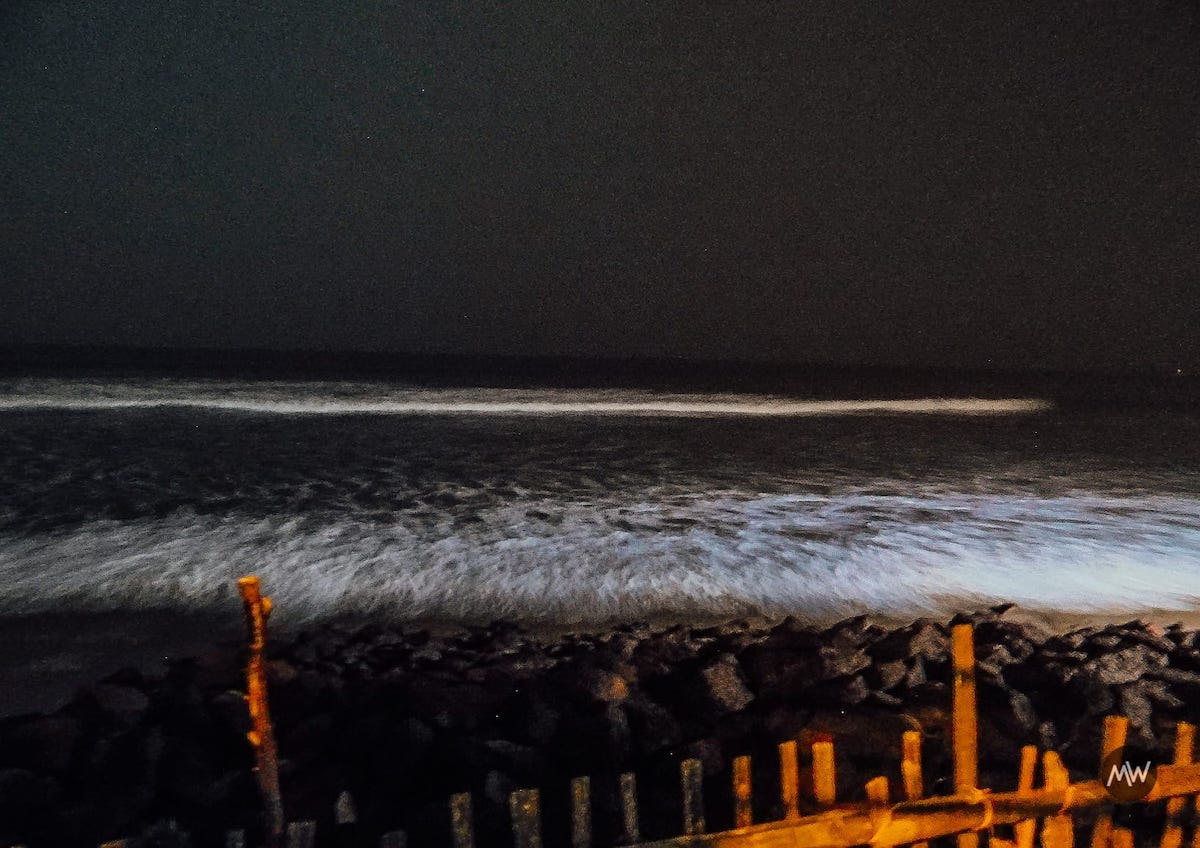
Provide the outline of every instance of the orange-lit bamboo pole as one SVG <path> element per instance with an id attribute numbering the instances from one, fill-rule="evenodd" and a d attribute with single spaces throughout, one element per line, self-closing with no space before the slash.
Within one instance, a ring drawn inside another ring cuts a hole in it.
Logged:
<path id="1" fill-rule="evenodd" d="M 812 745 L 812 769 L 814 797 L 820 806 L 832 806 L 836 801 L 836 777 L 834 747 L 833 742 L 817 742 Z"/>
<path id="2" fill-rule="evenodd" d="M 628 772 L 620 775 L 619 782 L 620 800 L 622 815 L 622 835 L 621 840 L 623 844 L 637 843 L 640 839 L 640 828 L 637 793 L 637 782 L 635 773 Z"/>
<path id="3" fill-rule="evenodd" d="M 702 834 L 705 830 L 705 820 L 702 796 L 702 765 L 698 759 L 687 759 L 680 763 L 680 771 L 684 835 Z"/>
<path id="4" fill-rule="evenodd" d="M 903 780 L 905 795 L 905 799 L 911 801 L 920 799 L 923 794 L 923 779 L 921 741 L 921 733 L 917 731 L 906 731 L 902 737 L 902 753 L 901 772 Z M 921 842 L 914 845 L 913 848 L 929 848 L 927 843 Z"/>
<path id="5" fill-rule="evenodd" d="M 952 628 L 951 648 L 953 672 L 952 734 L 953 742 L 954 786 L 957 794 L 964 795 L 977 791 L 977 749 L 978 745 L 973 630 L 971 624 L 959 624 Z M 957 839 L 958 848 L 978 848 L 978 838 L 975 833 L 963 833 Z"/>
<path id="6" fill-rule="evenodd" d="M 795 741 L 789 740 L 779 745 L 781 798 L 784 809 L 784 821 L 791 821 L 800 818 L 799 805 L 799 774 L 798 747 Z"/>
<path id="7" fill-rule="evenodd" d="M 1032 793 L 1038 752 L 1035 746 L 1030 745 L 1022 747 L 1017 790 L 1018 796 L 1027 796 Z M 1033 848 L 1036 834 L 1036 819 L 1028 818 L 1014 824 L 1015 848 Z"/>
<path id="8" fill-rule="evenodd" d="M 1125 745 L 1128 728 L 1128 719 L 1120 716 L 1109 716 L 1104 719 L 1102 740 L 1098 771 L 1098 775 L 1102 781 L 1105 777 L 1100 773 L 1109 755 Z M 1112 835 L 1112 818 L 1110 813 L 1106 811 L 1100 814 L 1093 828 L 1089 848 L 1109 848 Z"/>
<path id="9" fill-rule="evenodd" d="M 590 793 L 590 777 L 583 776 L 575 778 L 571 781 L 571 840 L 572 848 L 591 848 L 592 842 L 591 802 Z"/>
<path id="10" fill-rule="evenodd" d="M 459 793 L 452 796 L 450 800 L 450 813 L 452 844 L 453 848 L 474 848 L 475 841 L 472 808 L 472 799 L 470 793 Z"/>
<path id="11" fill-rule="evenodd" d="M 1074 835 L 1072 818 L 1069 813 L 1060 812 L 1045 819 L 1042 831 L 1042 845 L 1046 848 L 1072 848 Z M 1043 772 L 1046 788 L 1056 791 L 1068 792 L 1070 784 L 1069 774 L 1056 751 L 1046 751 L 1043 755 Z"/>
<path id="12" fill-rule="evenodd" d="M 753 822 L 752 805 L 751 760 L 749 756 L 739 756 L 733 760 L 733 787 L 735 822 L 735 828 L 742 828 L 751 826 Z"/>
<path id="13" fill-rule="evenodd" d="M 1172 798 L 1167 802 L 1166 809 L 1167 816 L 1159 848 L 1181 848 L 1183 836 L 1182 825 L 1180 820 L 1185 806 L 1185 798 Z M 1182 765 L 1192 762 L 1195 732 L 1195 726 L 1186 722 L 1178 722 L 1176 729 L 1176 734 L 1173 763 Z"/>
<path id="14" fill-rule="evenodd" d="M 1113 828 L 1111 842 L 1112 848 L 1133 848 L 1134 844 L 1133 834 L 1132 830 L 1125 828 Z"/>
<path id="15" fill-rule="evenodd" d="M 268 845 L 277 845 L 284 834 L 284 816 L 279 786 L 277 749 L 269 714 L 264 662 L 267 621 L 272 608 L 271 598 L 261 595 L 260 579 L 255 576 L 246 576 L 238 580 L 238 586 L 243 599 L 247 626 L 249 633 L 249 650 L 246 670 L 247 684 L 247 699 L 253 727 L 247 735 L 255 753 L 256 763 L 255 771 L 263 799 L 266 831 Z"/>

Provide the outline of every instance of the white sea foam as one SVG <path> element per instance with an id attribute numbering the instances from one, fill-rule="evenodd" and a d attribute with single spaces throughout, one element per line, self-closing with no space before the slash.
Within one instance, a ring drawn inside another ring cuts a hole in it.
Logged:
<path id="1" fill-rule="evenodd" d="M 944 495 L 885 496 L 849 493 L 832 499 L 806 495 L 757 496 L 730 490 L 666 504 L 650 501 L 622 505 L 511 503 L 483 511 L 474 530 L 420 527 L 402 517 L 384 526 L 345 518 L 201 516 L 184 510 L 160 520 L 96 521 L 65 531 L 0 539 L 0 613 L 47 611 L 228 608 L 233 578 L 250 571 L 261 575 L 290 623 L 345 614 L 480 622 L 501 618 L 562 623 L 658 618 L 801 614 L 819 618 L 865 610 L 901 614 L 943 613 L 988 602 L 1013 601 L 1033 610 L 1069 612 L 1193 609 L 1200 596 L 1200 500 L 1175 496 L 1130 499 L 1077 493 L 1048 498 Z M 553 525 L 527 516 L 538 508 L 555 512 Z M 668 521 L 682 517 L 697 523 L 672 531 Z"/>
<path id="2" fill-rule="evenodd" d="M 903 399 L 801 400 L 761 395 L 662 393 L 636 390 L 422 389 L 368 383 L 167 381 L 99 382 L 56 380 L 21 380 L 0 386 L 0 411 L 43 410 L 108 410 L 158 408 L 191 408 L 264 414 L 305 415 L 389 414 L 394 415 L 572 415 L 705 417 L 710 416 L 766 416 L 789 417 L 856 415 L 1005 415 L 1044 412 L 1053 404 L 1039 398 L 937 398 Z"/>

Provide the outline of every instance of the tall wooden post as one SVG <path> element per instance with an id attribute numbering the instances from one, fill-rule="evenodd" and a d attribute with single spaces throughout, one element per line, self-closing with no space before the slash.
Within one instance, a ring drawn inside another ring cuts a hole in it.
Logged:
<path id="1" fill-rule="evenodd" d="M 247 576 L 238 580 L 238 585 L 244 604 L 247 627 L 249 632 L 249 648 L 246 671 L 247 685 L 247 697 L 252 726 L 247 736 L 254 750 L 256 762 L 255 771 L 264 805 L 265 825 L 268 845 L 277 847 L 284 835 L 284 816 L 279 786 L 277 749 L 269 714 L 264 659 L 267 620 L 272 609 L 271 598 L 261 595 L 259 577 Z"/>

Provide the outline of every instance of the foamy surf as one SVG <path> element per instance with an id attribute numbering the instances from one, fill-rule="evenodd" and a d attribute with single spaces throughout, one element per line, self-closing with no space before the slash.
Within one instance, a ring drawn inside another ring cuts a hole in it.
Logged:
<path id="1" fill-rule="evenodd" d="M 250 571 L 262 576 L 290 624 L 341 616 L 485 623 L 498 618 L 563 625 L 628 620 L 800 615 L 820 620 L 865 610 L 894 615 L 945 614 L 986 603 L 1013 601 L 1031 610 L 1052 613 L 1193 609 L 1200 599 L 1200 500 L 1178 497 L 1138 499 L 1069 495 L 1056 498 L 874 495 L 757 497 L 731 492 L 669 504 L 507 504 L 482 512 L 473 530 L 426 528 L 401 516 L 387 525 L 339 518 L 274 516 L 254 520 L 179 513 L 160 521 L 92 522 L 69 531 L 0 540 L 0 613 L 223 609 L 236 602 L 230 591 L 235 578 Z M 553 524 L 528 516 L 538 508 L 557 510 Z"/>
<path id="2" fill-rule="evenodd" d="M 1037 398 L 984 399 L 943 397 L 907 399 L 800 400 L 760 395 L 706 395 L 624 390 L 591 391 L 583 390 L 433 389 L 393 387 L 382 384 L 166 382 L 94 383 L 78 381 L 16 381 L 0 389 L 0 411 L 89 411 L 174 408 L 286 415 L 531 415 L 708 417 L 712 416 L 805 417 L 860 415 L 967 415 L 974 416 L 1030 414 L 1051 410 L 1051 402 Z"/>

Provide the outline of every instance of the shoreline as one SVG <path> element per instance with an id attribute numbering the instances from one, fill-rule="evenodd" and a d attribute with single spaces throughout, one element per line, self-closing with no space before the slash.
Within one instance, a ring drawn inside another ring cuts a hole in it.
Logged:
<path id="1" fill-rule="evenodd" d="M 356 800 L 359 835 L 375 839 L 387 829 L 406 828 L 414 846 L 444 842 L 445 803 L 454 792 L 474 793 L 480 848 L 506 843 L 507 792 L 531 785 L 544 789 L 547 833 L 562 825 L 555 811 L 569 779 L 592 774 L 598 825 L 615 817 L 609 785 L 621 771 L 635 771 L 654 803 L 644 807 L 644 836 L 677 836 L 677 812 L 671 808 L 681 758 L 703 762 L 711 831 L 728 825 L 728 772 L 733 756 L 754 754 L 762 821 L 774 816 L 770 767 L 779 741 L 833 738 L 837 746 L 839 798 L 854 801 L 867 778 L 883 773 L 898 781 L 900 735 L 918 728 L 925 738 L 926 792 L 945 793 L 949 772 L 947 620 L 917 619 L 900 624 L 858 616 L 823 627 L 791 618 L 773 622 L 746 620 L 709 624 L 627 624 L 586 633 L 526 631 L 511 623 L 430 631 L 342 621 L 268 639 L 270 703 L 279 745 L 285 807 L 291 819 L 312 818 L 328 832 L 337 799 L 344 790 Z M 225 828 L 255 828 L 258 795 L 252 776 L 239 644 L 214 645 L 209 632 L 208 650 L 197 656 L 172 655 L 161 674 L 131 668 L 90 680 L 60 709 L 0 719 L 0 822 L 11 822 L 0 843 L 74 844 L 133 836 L 155 821 L 171 818 L 194 835 L 194 848 L 219 843 Z M 1024 743 L 1059 752 L 1077 780 L 1094 772 L 1103 715 L 1121 713 L 1131 718 L 1130 739 L 1169 759 L 1174 721 L 1200 722 L 1200 634 L 1194 626 L 1091 622 L 1082 629 L 1061 627 L 1065 619 L 1002 606 L 956 618 L 975 621 L 980 705 L 980 785 L 1005 790 L 1015 785 L 1016 755 Z M 1153 814 L 1138 830 L 1149 834 Z"/>

